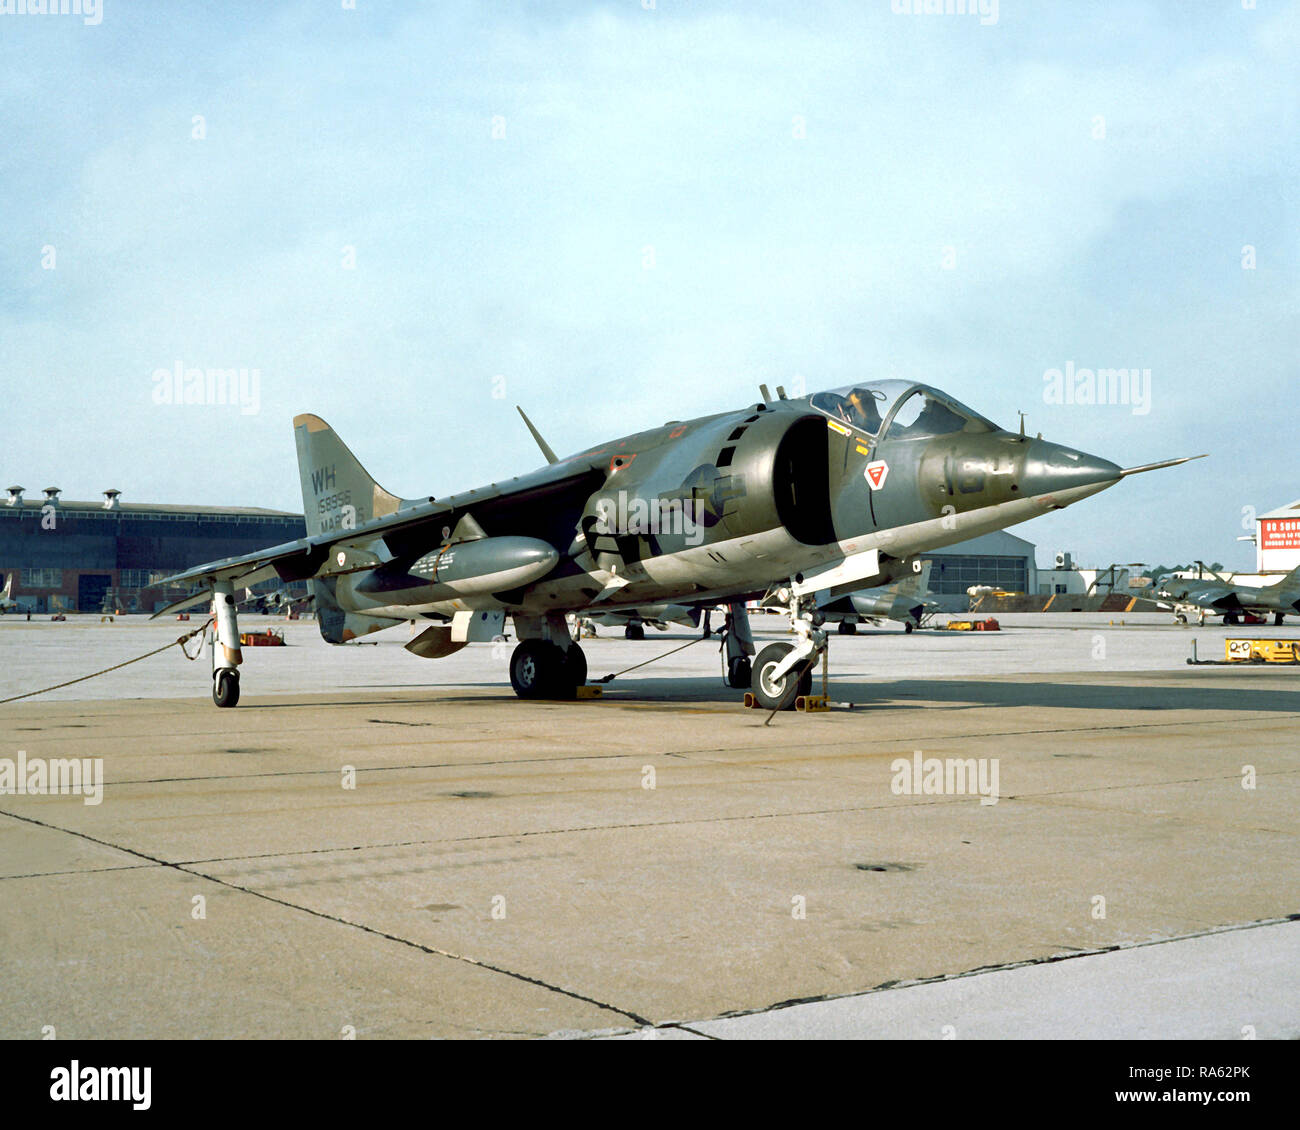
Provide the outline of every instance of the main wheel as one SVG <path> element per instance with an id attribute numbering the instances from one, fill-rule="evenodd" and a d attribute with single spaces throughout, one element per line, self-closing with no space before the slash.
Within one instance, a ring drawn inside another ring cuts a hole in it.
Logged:
<path id="1" fill-rule="evenodd" d="M 644 640 L 645 636 L 643 624 L 638 623 L 629 623 L 625 629 L 625 638 L 629 640 L 639 641 Z"/>
<path id="2" fill-rule="evenodd" d="M 851 621 L 842 619 L 839 623 L 837 631 L 842 635 L 849 635 L 856 634 L 857 629 L 857 625 L 856 621 Z"/>
<path id="3" fill-rule="evenodd" d="M 1284 614 L 1280 612 L 1274 613 L 1274 626 L 1281 626 L 1284 622 Z"/>
<path id="4" fill-rule="evenodd" d="M 563 662 L 563 676 L 567 685 L 575 688 L 587 684 L 588 667 L 585 655 L 580 646 L 575 643 L 564 653 Z"/>
<path id="5" fill-rule="evenodd" d="M 545 640 L 529 639 L 520 642 L 512 654 L 510 666 L 510 675 L 512 686 L 517 696 L 527 699 L 558 697 L 562 696 L 567 679 L 565 669 L 565 654 L 559 646 Z M 569 683 L 567 697 L 572 697 L 573 684 Z"/>
<path id="6" fill-rule="evenodd" d="M 1224 625 L 1231 625 L 1236 626 L 1239 622 L 1239 617 L 1237 613 L 1234 612 L 1228 613 L 1224 616 Z"/>
<path id="7" fill-rule="evenodd" d="M 765 647 L 759 654 L 753 665 L 752 678 L 752 690 L 759 704 L 766 709 L 793 709 L 796 696 L 810 694 L 812 681 L 811 665 L 796 682 L 797 666 L 788 671 L 779 679 L 773 679 L 771 672 L 794 649 L 794 645 L 786 643 L 773 643 Z"/>
<path id="8" fill-rule="evenodd" d="M 727 682 L 729 687 L 737 689 L 750 687 L 752 676 L 752 664 L 748 657 L 742 655 L 732 658 L 728 664 Z"/>
<path id="9" fill-rule="evenodd" d="M 230 668 L 221 668 L 216 673 L 213 684 L 213 701 L 219 707 L 233 707 L 237 705 L 240 695 L 239 675 L 237 670 Z"/>
<path id="10" fill-rule="evenodd" d="M 915 626 L 912 621 L 904 621 L 904 629 L 905 633 L 909 634 L 913 632 Z"/>

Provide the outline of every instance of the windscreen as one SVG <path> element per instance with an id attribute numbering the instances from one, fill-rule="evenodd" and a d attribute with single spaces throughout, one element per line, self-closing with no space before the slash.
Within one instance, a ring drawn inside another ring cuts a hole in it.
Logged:
<path id="1" fill-rule="evenodd" d="M 892 440 L 941 436 L 960 432 L 971 433 L 985 433 L 997 430 L 993 423 L 956 401 L 925 388 L 917 388 L 900 403 L 888 427 L 888 438 Z"/>
<path id="2" fill-rule="evenodd" d="M 808 399 L 811 406 L 828 417 L 874 436 L 878 434 L 883 423 L 893 406 L 908 389 L 915 386 L 910 382 L 895 379 L 851 385 L 815 394 Z"/>

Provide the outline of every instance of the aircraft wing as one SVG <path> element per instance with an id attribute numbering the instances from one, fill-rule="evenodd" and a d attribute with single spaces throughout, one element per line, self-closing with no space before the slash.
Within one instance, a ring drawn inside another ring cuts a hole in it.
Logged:
<path id="1" fill-rule="evenodd" d="M 411 505 L 352 528 L 340 528 L 245 555 L 205 563 L 161 581 L 166 586 L 197 582 L 200 588 L 154 614 L 154 618 L 206 600 L 215 582 L 226 581 L 239 588 L 274 578 L 287 581 L 324 577 L 370 568 L 381 560 L 365 546 L 381 539 L 395 556 L 413 535 L 427 544 L 429 532 L 454 528 L 463 516 L 472 515 L 479 523 L 517 533 L 521 523 L 535 527 L 539 503 L 569 494 L 585 497 L 605 482 L 605 467 L 569 460 L 501 483 Z M 569 514 L 570 529 L 561 531 L 566 548 L 575 534 Z"/>

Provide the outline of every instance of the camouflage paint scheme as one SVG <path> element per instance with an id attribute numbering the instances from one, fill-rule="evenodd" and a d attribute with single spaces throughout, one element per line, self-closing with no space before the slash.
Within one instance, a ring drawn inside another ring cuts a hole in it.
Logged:
<path id="1" fill-rule="evenodd" d="M 406 620 L 453 628 L 416 654 L 444 655 L 512 617 L 517 638 L 551 640 L 569 649 L 565 612 L 611 612 L 664 603 L 696 608 L 765 597 L 784 585 L 814 585 L 827 600 L 902 576 L 914 555 L 1022 522 L 1104 490 L 1129 472 L 1106 460 L 1043 440 L 1006 431 L 936 389 L 906 381 L 879 381 L 796 399 L 781 399 L 637 432 L 554 462 L 532 473 L 445 498 L 402 499 L 380 488 L 323 419 L 303 414 L 294 421 L 308 538 L 189 570 L 168 582 L 198 581 L 205 589 L 166 610 L 198 602 L 218 583 L 312 579 L 323 637 L 337 644 Z M 627 528 L 618 514 L 657 505 L 668 520 L 657 529 Z M 671 520 L 698 513 L 699 524 Z"/>

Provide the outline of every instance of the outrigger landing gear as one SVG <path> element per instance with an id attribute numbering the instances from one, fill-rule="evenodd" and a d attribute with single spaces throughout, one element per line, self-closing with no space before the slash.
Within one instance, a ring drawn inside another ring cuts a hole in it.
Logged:
<path id="1" fill-rule="evenodd" d="M 557 620 L 516 616 L 514 620 L 516 633 L 530 633 L 515 648 L 510 661 L 511 684 L 518 697 L 528 699 L 574 699 L 579 686 L 585 685 L 587 678 L 587 661 L 581 648 L 572 638 L 562 617 Z"/>
<path id="2" fill-rule="evenodd" d="M 211 645 L 213 673 L 213 701 L 219 707 L 234 707 L 239 702 L 240 690 L 238 665 L 242 662 L 236 607 L 232 582 L 219 580 L 214 586 L 213 599 L 214 633 Z"/>
<path id="3" fill-rule="evenodd" d="M 752 666 L 750 657 L 754 655 L 755 649 L 745 604 L 741 602 L 728 605 L 722 634 L 726 657 L 728 687 L 739 689 L 749 687 L 752 679 Z M 708 638 L 707 622 L 704 638 Z"/>
<path id="4" fill-rule="evenodd" d="M 810 695 L 812 683 L 812 670 L 816 660 L 827 647 L 827 633 L 821 628 L 814 602 L 808 600 L 806 610 L 802 599 L 787 588 L 776 593 L 776 601 L 788 605 L 792 628 L 798 637 L 797 643 L 772 643 L 760 652 L 753 666 L 752 694 L 759 705 L 768 710 L 794 710 L 796 697 Z"/>

